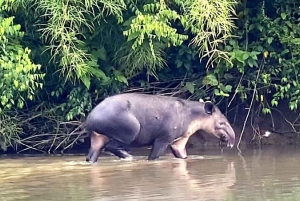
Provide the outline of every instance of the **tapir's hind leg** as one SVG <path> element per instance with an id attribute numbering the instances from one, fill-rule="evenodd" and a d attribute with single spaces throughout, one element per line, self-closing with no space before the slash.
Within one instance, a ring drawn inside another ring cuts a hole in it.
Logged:
<path id="1" fill-rule="evenodd" d="M 109 116 L 108 116 L 103 120 L 98 123 L 100 133 L 103 133 L 110 138 L 122 143 L 123 144 L 128 145 L 133 142 L 138 135 L 140 131 L 140 124 L 136 117 L 131 113 L 126 111 L 127 112 L 122 112 L 117 114 L 113 114 Z"/>
<path id="2" fill-rule="evenodd" d="M 94 125 L 88 130 L 95 130 L 91 135 L 91 148 L 86 160 L 92 162 L 96 162 L 103 148 L 108 144 L 110 139 L 117 141 L 123 144 L 128 145 L 135 140 L 138 135 L 140 131 L 140 123 L 134 115 L 127 111 L 124 112 L 107 114 L 105 118 L 100 116 L 99 117 L 95 116 L 89 120 L 89 125 Z M 118 156 L 122 158 L 131 156 L 124 150 L 119 150 L 112 148 L 109 151 Z"/>
<path id="3" fill-rule="evenodd" d="M 105 151 L 108 151 L 114 154 L 114 155 L 120 157 L 118 158 L 128 159 L 132 158 L 132 155 L 129 154 L 124 148 L 124 147 L 114 140 L 111 140 L 107 145 L 105 148 Z"/>
<path id="4" fill-rule="evenodd" d="M 92 132 L 90 137 L 91 139 L 91 146 L 89 152 L 89 153 L 86 158 L 87 163 L 88 162 L 92 162 L 93 163 L 97 161 L 100 154 L 105 146 L 109 141 L 109 138 L 104 135 L 94 132 Z"/>

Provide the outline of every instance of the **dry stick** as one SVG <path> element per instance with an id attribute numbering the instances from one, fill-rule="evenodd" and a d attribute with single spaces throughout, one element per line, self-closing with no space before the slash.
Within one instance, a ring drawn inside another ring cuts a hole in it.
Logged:
<path id="1" fill-rule="evenodd" d="M 28 144 L 25 144 L 20 141 L 19 144 L 23 145 L 23 146 L 28 147 L 17 152 L 19 153 L 25 151 L 29 149 L 31 149 L 42 152 L 42 153 L 46 153 L 45 152 L 39 149 L 32 146 L 26 145 Z M 40 142 L 39 144 L 41 144 Z"/>
<path id="2" fill-rule="evenodd" d="M 62 150 L 63 151 L 67 149 L 71 146 L 73 146 L 75 142 L 80 138 L 78 137 L 82 137 L 80 136 L 86 131 L 82 131 L 80 132 L 79 132 L 78 136 L 74 139 L 72 143 L 71 143 Z"/>
<path id="3" fill-rule="evenodd" d="M 39 134 L 30 136 L 21 140 L 21 141 L 25 141 L 33 138 L 39 137 L 50 136 L 54 136 L 58 134 L 52 134 L 46 133 L 44 134 Z"/>
<path id="4" fill-rule="evenodd" d="M 260 136 L 260 132 L 258 128 L 257 130 L 256 128 L 253 124 L 253 110 L 251 115 L 251 119 L 250 123 L 251 121 L 251 126 L 255 133 L 252 138 L 251 140 L 252 142 L 255 138 L 255 134 L 256 135 Z M 259 139 L 260 141 L 260 138 Z"/>
<path id="5" fill-rule="evenodd" d="M 68 141 L 69 137 L 69 136 L 65 138 L 56 146 L 56 148 L 52 151 L 54 152 L 64 143 L 67 141 Z"/>
<path id="6" fill-rule="evenodd" d="M 50 152 L 56 141 L 57 137 L 57 135 L 55 135 L 51 145 L 48 150 L 48 154 L 50 154 Z M 58 135 L 60 124 L 60 122 L 57 126 L 56 132 Z"/>
<path id="7" fill-rule="evenodd" d="M 241 152 L 240 148 L 239 147 L 243 133 L 245 129 L 246 124 L 250 114 L 251 110 L 254 100 L 254 99 L 256 92 L 257 86 L 255 83 L 253 95 L 251 101 L 247 115 L 245 120 L 243 126 L 239 140 L 237 146 L 238 151 Z M 261 68 L 262 67 L 260 67 L 257 74 L 256 81 L 256 83 L 258 79 L 260 74 Z"/>
<path id="8" fill-rule="evenodd" d="M 48 150 L 48 153 L 49 155 L 52 148 L 56 141 L 58 133 L 57 135 L 55 135 L 53 140 L 52 141 L 51 145 Z"/>
<path id="9" fill-rule="evenodd" d="M 239 109 L 239 105 L 236 106 L 236 111 L 234 116 L 233 123 L 235 125 L 237 117 L 237 114 Z"/>
<path id="10" fill-rule="evenodd" d="M 298 120 L 300 116 L 300 112 L 299 114 L 295 120 L 294 120 L 293 124 L 295 124 Z"/>
<path id="11" fill-rule="evenodd" d="M 298 134 L 299 136 L 299 132 L 297 132 L 297 129 L 296 131 L 294 124 L 295 126 L 295 124 L 286 119 L 286 118 L 282 113 L 280 110 L 273 108 L 271 109 L 274 110 L 281 114 L 281 115 L 288 124 L 290 124 L 290 125 L 294 132 Z"/>
<path id="12" fill-rule="evenodd" d="M 67 122 L 60 122 L 61 125 L 65 125 L 65 124 L 69 125 L 69 124 L 77 126 L 79 126 L 83 123 L 79 121 L 69 121 Z"/>
<path id="13" fill-rule="evenodd" d="M 54 150 L 55 151 L 65 142 L 68 140 L 69 140 L 69 139 L 72 135 L 76 135 L 76 131 L 80 129 L 82 127 L 78 126 L 76 129 L 66 136 L 69 136 L 67 137 L 58 144 Z"/>

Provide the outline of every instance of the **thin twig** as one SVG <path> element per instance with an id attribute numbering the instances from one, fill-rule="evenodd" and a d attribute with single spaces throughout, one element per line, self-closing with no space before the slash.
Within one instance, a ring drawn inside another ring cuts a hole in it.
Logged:
<path id="1" fill-rule="evenodd" d="M 234 99 L 238 92 L 237 90 L 239 86 L 240 86 L 244 76 L 244 72 L 240 78 L 238 85 L 236 88 L 235 92 L 233 96 L 228 105 L 228 107 L 229 107 Z"/>
<path id="2" fill-rule="evenodd" d="M 239 151 L 240 153 L 241 151 L 240 149 L 239 146 L 241 142 L 242 137 L 246 126 L 247 121 L 251 111 L 255 96 L 256 92 L 257 94 L 256 87 L 257 89 L 257 84 L 255 84 L 254 87 L 253 93 L 250 105 L 247 113 L 246 118 L 244 122 L 242 130 L 240 136 L 237 146 L 237 148 Z M 263 64 L 262 64 L 259 69 L 256 77 L 256 83 L 258 79 L 259 78 L 261 69 Z"/>

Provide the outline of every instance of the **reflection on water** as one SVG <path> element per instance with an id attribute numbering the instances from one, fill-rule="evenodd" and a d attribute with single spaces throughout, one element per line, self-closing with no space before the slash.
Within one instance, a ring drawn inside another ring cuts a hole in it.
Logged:
<path id="1" fill-rule="evenodd" d="M 21 200 L 28 200 L 33 201 L 44 200 L 67 201 L 65 200 L 84 201 L 144 200 L 264 200 L 300 200 L 300 183 L 299 179 L 300 165 L 300 150 L 292 149 L 282 150 L 265 149 L 267 150 L 248 150 L 240 156 L 235 153 L 216 154 L 208 151 L 201 157 L 194 154 L 186 160 L 175 159 L 170 156 L 166 156 L 157 161 L 146 161 L 146 156 L 138 156 L 132 161 L 121 161 L 113 157 L 100 157 L 98 165 L 91 165 L 84 162 L 84 156 L 46 157 L 27 157 L 12 159 L 0 158 L 0 201 Z"/>

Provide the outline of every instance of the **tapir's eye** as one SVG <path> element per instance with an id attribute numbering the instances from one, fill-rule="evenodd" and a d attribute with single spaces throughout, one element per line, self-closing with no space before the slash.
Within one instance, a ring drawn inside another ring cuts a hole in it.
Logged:
<path id="1" fill-rule="evenodd" d="M 220 122 L 220 125 L 223 126 L 227 123 L 224 122 Z"/>

